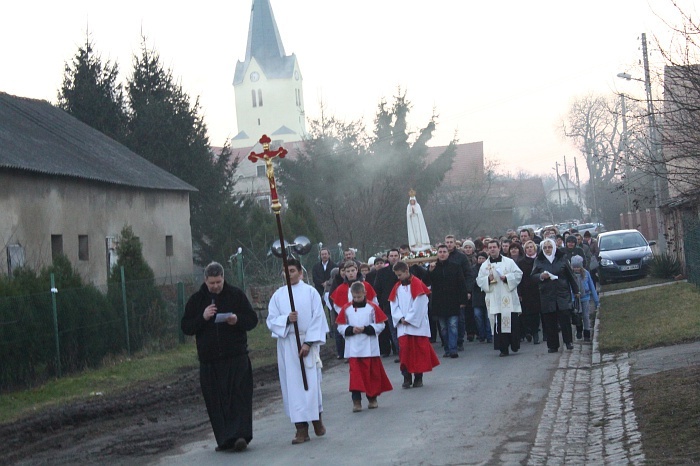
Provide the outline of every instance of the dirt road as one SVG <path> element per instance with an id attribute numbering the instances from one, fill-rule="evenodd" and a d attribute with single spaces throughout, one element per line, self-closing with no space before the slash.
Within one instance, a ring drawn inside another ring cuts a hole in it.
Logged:
<path id="1" fill-rule="evenodd" d="M 366 460 L 366 446 L 382 446 L 373 453 L 371 464 L 408 463 L 441 464 L 524 461 L 536 434 L 536 427 L 558 357 L 546 353 L 546 346 L 524 343 L 520 353 L 502 359 L 488 344 L 468 343 L 458 359 L 441 359 L 442 364 L 426 376 L 424 388 L 403 390 L 397 364 L 391 359 L 384 359 L 385 367 L 395 389 L 379 397 L 380 409 L 352 414 L 348 383 L 347 366 L 329 358 L 324 369 L 324 415 L 329 434 L 293 448 L 290 444 L 294 429 L 282 411 L 276 367 L 255 370 L 254 437 L 248 450 L 239 454 L 213 452 L 215 444 L 199 389 L 197 370 L 181 374 L 176 379 L 140 387 L 118 397 L 100 398 L 58 409 L 0 428 L 0 452 L 3 462 L 21 464 L 49 463 L 54 464 L 214 464 L 222 461 L 247 462 L 254 461 L 259 464 L 293 464 L 302 447 L 310 464 L 327 464 L 329 455 L 333 455 L 335 464 L 351 464 Z"/>

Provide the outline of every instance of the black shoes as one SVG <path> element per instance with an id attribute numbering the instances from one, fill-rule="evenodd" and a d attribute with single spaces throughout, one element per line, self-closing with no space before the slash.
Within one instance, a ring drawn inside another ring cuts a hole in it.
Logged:
<path id="1" fill-rule="evenodd" d="M 548 353 L 558 353 L 558 348 L 549 348 L 548 351 Z"/>
<path id="2" fill-rule="evenodd" d="M 416 375 L 413 382 L 413 388 L 418 388 L 423 387 L 423 383 L 422 374 L 420 375 Z M 410 379 L 410 374 L 409 377 Z"/>
<path id="3" fill-rule="evenodd" d="M 455 359 L 453 358 L 458 358 L 458 354 L 456 353 L 452 353 L 450 356 L 450 358 Z"/>
<path id="4" fill-rule="evenodd" d="M 402 385 L 402 388 L 407 389 L 411 388 L 412 384 L 412 379 L 411 374 L 408 374 L 404 375 L 404 381 Z"/>
<path id="5" fill-rule="evenodd" d="M 509 356 L 509 352 L 502 352 L 504 351 L 500 352 L 499 357 L 505 357 Z"/>
<path id="6" fill-rule="evenodd" d="M 567 350 L 573 350 L 573 348 L 574 348 L 572 343 L 567 343 L 566 346 Z"/>
<path id="7" fill-rule="evenodd" d="M 239 438 L 234 441 L 228 441 L 224 444 L 215 448 L 215 452 L 220 452 L 225 451 L 232 450 L 236 452 L 240 452 L 246 449 L 248 444 L 244 438 Z"/>
<path id="8" fill-rule="evenodd" d="M 525 340 L 526 338 L 527 342 L 531 342 L 533 338 L 533 336 L 529 333 L 525 335 Z"/>

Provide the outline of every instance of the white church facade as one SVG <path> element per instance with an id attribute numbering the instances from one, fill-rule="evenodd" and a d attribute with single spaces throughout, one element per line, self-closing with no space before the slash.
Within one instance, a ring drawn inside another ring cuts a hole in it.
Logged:
<path id="1" fill-rule="evenodd" d="M 267 134 L 273 141 L 278 140 L 285 142 L 301 141 L 306 133 L 302 74 L 295 54 L 286 55 L 269 0 L 253 0 L 252 4 L 245 59 L 237 62 L 233 83 L 235 95 L 238 134 L 231 139 L 231 148 L 236 149 L 253 147 L 263 134 Z"/>

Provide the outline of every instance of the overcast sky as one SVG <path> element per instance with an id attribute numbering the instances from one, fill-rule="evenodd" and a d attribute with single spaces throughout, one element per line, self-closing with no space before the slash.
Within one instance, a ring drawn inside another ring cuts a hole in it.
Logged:
<path id="1" fill-rule="evenodd" d="M 521 1 L 391 0 L 270 0 L 287 55 L 295 52 L 302 70 L 307 117 L 318 117 L 322 100 L 328 112 L 347 120 L 364 118 L 370 128 L 379 99 L 390 99 L 401 86 L 414 106 L 409 120 L 414 130 L 426 125 L 434 108 L 440 119 L 432 145 L 446 144 L 456 134 L 460 142 L 484 141 L 486 159 L 499 161 L 501 171 L 553 174 L 554 164 L 566 155 L 570 165 L 579 152 L 561 136 L 561 122 L 573 99 L 591 93 L 625 92 L 643 97 L 642 83 L 625 82 L 614 76 L 623 70 L 642 78 L 640 34 L 646 32 L 650 43 L 652 66 L 661 69 L 660 55 L 654 51 L 653 36 L 658 35 L 668 42 L 668 28 L 662 20 L 679 23 L 669 0 L 611 0 L 525 2 Z M 131 71 L 133 54 L 138 52 L 142 32 L 193 99 L 199 95 L 212 145 L 219 146 L 237 133 L 232 82 L 236 60 L 244 60 L 251 0 L 203 0 L 187 3 L 146 0 L 125 0 L 115 3 L 90 0 L 26 1 L 3 5 L 0 32 L 0 91 L 54 102 L 62 81 L 64 65 L 84 42 L 87 28 L 99 54 L 119 64 L 123 81 Z M 691 1 L 680 1 L 686 11 L 695 9 Z"/>

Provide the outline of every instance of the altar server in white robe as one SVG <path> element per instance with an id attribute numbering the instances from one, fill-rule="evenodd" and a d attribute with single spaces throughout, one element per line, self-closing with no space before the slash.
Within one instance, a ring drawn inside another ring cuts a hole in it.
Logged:
<path id="1" fill-rule="evenodd" d="M 339 333 L 345 338 L 345 356 L 349 358 L 350 390 L 353 403 L 353 412 L 358 412 L 362 410 L 361 393 L 366 393 L 369 409 L 374 409 L 378 407 L 377 397 L 384 392 L 392 390 L 392 386 L 387 376 L 381 361 L 378 336 L 384 328 L 388 318 L 376 303 L 367 300 L 366 283 L 355 281 L 351 287 L 352 301 L 345 304 L 340 311 L 336 321 Z"/>
<path id="2" fill-rule="evenodd" d="M 494 349 L 500 350 L 500 357 L 509 356 L 509 349 L 516 353 L 520 347 L 519 315 L 522 311 L 516 288 L 522 279 L 522 272 L 513 260 L 502 255 L 499 242 L 494 239 L 487 242 L 489 258 L 481 265 L 477 279 L 477 284 L 485 293 L 486 307 L 490 316 L 494 316 L 491 320 L 494 324 Z"/>
<path id="3" fill-rule="evenodd" d="M 300 262 L 295 259 L 288 259 L 289 275 L 296 312 L 292 312 L 287 287 L 283 286 L 274 293 L 269 304 L 269 312 L 266 322 L 272 333 L 272 337 L 277 339 L 278 370 L 285 411 L 295 425 L 297 432 L 291 444 L 298 444 L 310 440 L 308 433 L 308 421 L 312 422 L 316 436 L 325 435 L 321 414 L 323 410 L 321 386 L 322 378 L 320 352 L 320 345 L 325 344 L 326 335 L 329 329 L 319 293 L 311 286 L 302 281 L 303 272 Z M 299 356 L 303 358 L 309 390 L 304 389 Z M 298 350 L 293 324 L 296 320 L 302 344 L 301 350 Z"/>

